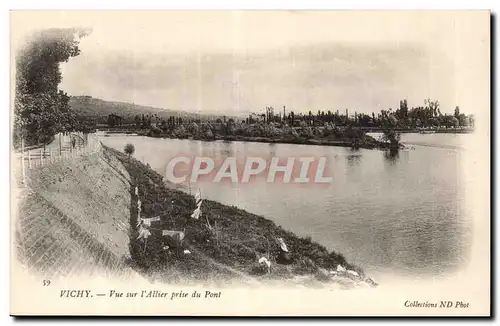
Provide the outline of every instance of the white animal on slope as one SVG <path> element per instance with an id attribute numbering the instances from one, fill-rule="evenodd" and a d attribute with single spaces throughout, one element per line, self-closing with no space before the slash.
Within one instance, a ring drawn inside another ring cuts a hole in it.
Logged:
<path id="1" fill-rule="evenodd" d="M 261 264 L 265 264 L 269 269 L 271 265 L 271 262 L 265 257 L 261 257 L 258 262 Z"/>
<path id="2" fill-rule="evenodd" d="M 358 277 L 360 275 L 356 272 L 351 270 L 347 270 L 347 274 L 348 273 L 354 276 Z"/>
<path id="3" fill-rule="evenodd" d="M 139 229 L 139 236 L 136 238 L 138 239 L 142 238 L 147 239 L 151 234 L 152 233 L 141 225 Z"/>

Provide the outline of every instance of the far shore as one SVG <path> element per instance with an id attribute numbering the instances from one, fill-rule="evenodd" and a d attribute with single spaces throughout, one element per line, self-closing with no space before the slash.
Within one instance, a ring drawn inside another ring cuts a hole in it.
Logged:
<path id="1" fill-rule="evenodd" d="M 114 134 L 118 133 L 135 134 L 141 136 L 156 138 L 183 139 L 206 141 L 238 141 L 247 142 L 270 143 L 270 144 L 277 143 L 302 145 L 331 146 L 370 149 L 390 149 L 390 145 L 375 139 L 373 136 L 366 135 L 361 139 L 353 139 L 343 138 L 339 139 L 325 138 L 309 138 L 309 139 L 301 137 L 296 138 L 290 137 L 278 137 L 274 138 L 268 137 L 232 136 L 226 136 L 216 135 L 213 137 L 203 137 L 188 135 L 184 137 L 176 137 L 169 133 L 162 133 L 154 134 L 148 131 L 115 130 L 113 131 L 106 131 L 107 134 Z M 405 148 L 401 143 L 399 148 Z"/>
<path id="2" fill-rule="evenodd" d="M 160 131 L 156 128 L 146 129 L 138 129 L 130 128 L 106 128 L 102 131 L 108 134 L 124 133 L 155 138 L 184 139 L 206 141 L 232 141 L 251 142 L 275 144 L 279 143 L 286 144 L 307 145 L 343 147 L 355 149 L 369 149 L 392 150 L 404 149 L 406 147 L 401 143 L 392 145 L 367 134 L 368 133 L 382 133 L 382 129 L 372 128 L 355 128 L 356 132 L 360 134 L 355 137 L 336 136 L 320 137 L 315 135 L 311 137 L 284 135 L 280 135 L 272 137 L 267 136 L 229 135 L 223 135 L 216 133 L 208 135 L 201 133 L 194 134 L 189 132 L 180 135 L 169 132 Z M 473 131 L 466 129 L 448 129 L 439 128 L 437 129 L 426 129 L 422 130 L 414 129 L 392 129 L 398 133 L 454 133 L 470 133 Z"/>
<path id="3" fill-rule="evenodd" d="M 194 137 L 179 138 L 166 135 L 165 136 L 159 135 L 144 135 L 149 137 L 158 138 L 186 139 L 206 141 L 239 141 L 246 142 L 273 143 L 293 144 L 300 145 L 332 146 L 369 149 L 384 148 L 384 144 L 370 136 L 366 136 L 366 139 L 358 142 L 348 139 L 324 139 L 310 138 L 312 139 L 299 138 L 295 139 L 290 137 L 289 138 L 285 137 L 276 138 L 264 137 L 232 136 L 215 136 L 214 138 Z"/>

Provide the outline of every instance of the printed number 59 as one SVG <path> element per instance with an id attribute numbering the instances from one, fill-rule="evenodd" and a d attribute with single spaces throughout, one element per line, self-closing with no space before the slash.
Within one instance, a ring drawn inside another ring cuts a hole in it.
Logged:
<path id="1" fill-rule="evenodd" d="M 51 282 L 50 280 L 43 280 L 43 286 L 48 286 L 52 283 Z"/>

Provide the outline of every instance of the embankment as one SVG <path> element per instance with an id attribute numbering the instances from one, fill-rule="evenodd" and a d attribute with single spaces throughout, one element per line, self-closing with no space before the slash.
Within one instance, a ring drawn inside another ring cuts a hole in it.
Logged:
<path id="1" fill-rule="evenodd" d="M 129 239 L 130 199 L 128 174 L 113 156 L 106 155 L 105 150 L 73 159 L 68 159 L 28 171 L 28 184 L 26 188 L 21 188 L 21 197 L 18 201 L 15 234 L 17 256 L 22 263 L 32 270 L 48 278 L 54 278 L 59 276 L 98 275 L 113 275 L 128 276 L 136 273 L 129 267 L 130 257 L 128 247 Z"/>
<path id="2" fill-rule="evenodd" d="M 307 238 L 301 238 L 277 225 L 272 221 L 240 209 L 204 199 L 201 207 L 202 215 L 199 219 L 193 219 L 191 215 L 196 207 L 196 201 L 194 196 L 166 187 L 162 176 L 137 160 L 113 149 L 105 148 L 119 159 L 130 176 L 132 187 L 138 187 L 138 197 L 141 201 L 141 218 L 159 217 L 160 221 L 152 223 L 149 229 L 152 234 L 147 241 L 134 241 L 139 232 L 135 231 L 131 247 L 132 256 L 142 270 L 143 274 L 157 281 L 170 283 L 191 281 L 223 284 L 242 281 L 246 283 L 288 283 L 314 286 L 335 285 L 341 288 L 350 288 L 360 285 L 376 285 L 359 268 L 348 263 L 341 254 L 331 251 Z M 176 246 L 166 240 L 161 230 L 182 231 L 185 235 L 183 244 Z M 284 259 L 277 241 L 278 237 L 283 239 L 290 254 Z M 258 262 L 261 257 L 267 258 L 272 264 L 269 270 Z M 136 198 L 133 198 L 131 216 L 136 214 Z M 136 230 L 134 218 L 131 229 Z M 187 249 L 190 253 L 184 254 Z"/>
<path id="3" fill-rule="evenodd" d="M 127 277 L 138 274 L 152 281 L 164 283 L 195 284 L 199 283 L 222 284 L 245 283 L 249 284 L 288 283 L 312 286 L 330 285 L 345 288 L 375 285 L 361 269 L 348 263 L 341 254 L 331 251 L 307 238 L 301 238 L 277 226 L 274 222 L 231 206 L 204 199 L 201 207 L 202 215 L 198 220 L 190 217 L 196 205 L 194 197 L 181 191 L 168 188 L 160 175 L 138 161 L 115 150 L 104 147 L 101 151 L 70 160 L 54 163 L 29 172 L 28 187 L 22 192 L 15 232 L 17 256 L 22 263 L 46 277 L 71 276 L 78 274 Z M 138 239 L 137 216 L 137 200 L 141 201 L 141 218 L 160 217 L 147 228 L 151 234 L 146 240 Z M 178 242 L 162 234 L 162 230 L 183 231 L 184 241 Z M 277 238 L 283 238 L 289 252 L 284 259 Z M 271 262 L 270 269 L 258 262 L 262 256 Z"/>

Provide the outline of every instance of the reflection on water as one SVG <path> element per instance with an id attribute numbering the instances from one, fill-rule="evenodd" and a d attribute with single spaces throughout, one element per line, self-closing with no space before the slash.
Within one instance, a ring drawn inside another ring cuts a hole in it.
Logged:
<path id="1" fill-rule="evenodd" d="M 234 153 L 230 142 L 229 142 L 223 141 L 225 142 L 220 142 L 219 145 L 220 156 L 225 157 L 230 157 L 234 156 Z"/>
<path id="2" fill-rule="evenodd" d="M 239 207 L 272 219 L 278 224 L 302 236 L 310 236 L 327 247 L 341 252 L 350 260 L 370 272 L 388 269 L 402 275 L 437 275 L 445 273 L 461 265 L 469 238 L 468 216 L 463 205 L 466 174 L 462 170 L 460 155 L 467 155 L 459 149 L 461 138 L 454 135 L 404 135 L 403 139 L 410 137 L 414 142 L 425 143 L 428 138 L 432 146 L 415 146 L 415 150 L 402 150 L 398 152 L 332 147 L 236 142 L 208 142 L 113 135 L 102 139 L 105 144 L 122 151 L 127 141 L 134 144 L 137 158 L 145 157 L 147 162 L 160 173 L 164 174 L 165 166 L 170 159 L 181 154 L 210 156 L 221 160 L 230 156 L 242 157 L 259 156 L 267 160 L 271 157 L 303 156 L 327 158 L 327 167 L 334 180 L 329 184 L 300 184 L 266 183 L 266 175 L 258 176 L 251 184 L 215 183 L 207 181 L 191 185 L 192 189 L 199 186 L 208 198 Z M 439 141 L 443 142 L 443 147 L 439 147 Z"/>
<path id="3" fill-rule="evenodd" d="M 384 156 L 388 163 L 393 164 L 395 164 L 399 158 L 400 150 L 394 149 L 384 150 Z"/>
<path id="4" fill-rule="evenodd" d="M 353 166 L 357 164 L 361 161 L 362 157 L 361 153 L 359 153 L 359 150 L 351 150 L 356 153 L 351 153 L 347 155 L 346 154 L 346 158 L 348 166 Z"/>

